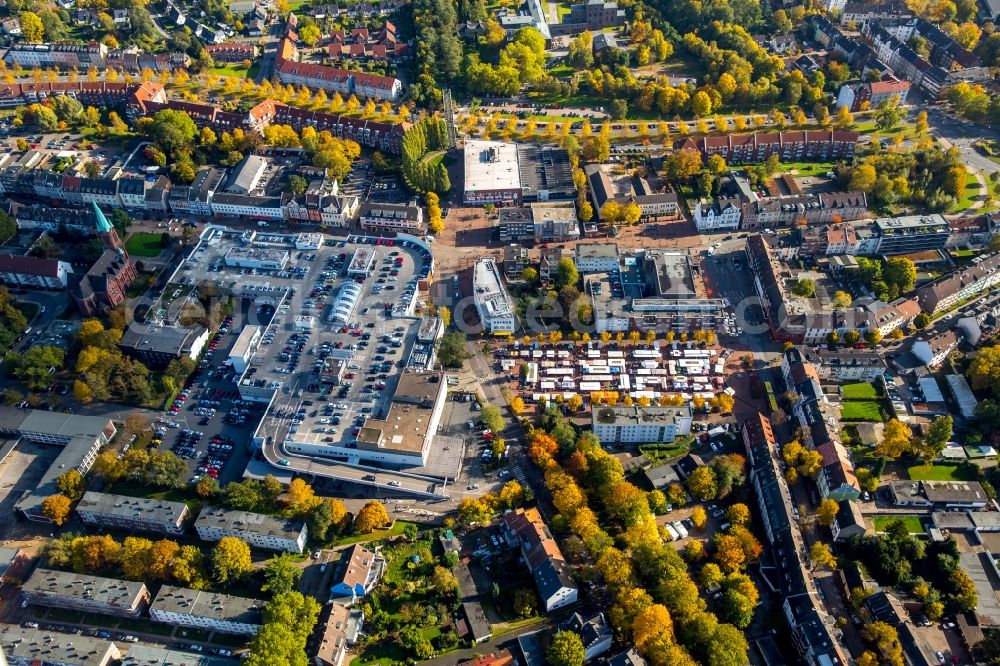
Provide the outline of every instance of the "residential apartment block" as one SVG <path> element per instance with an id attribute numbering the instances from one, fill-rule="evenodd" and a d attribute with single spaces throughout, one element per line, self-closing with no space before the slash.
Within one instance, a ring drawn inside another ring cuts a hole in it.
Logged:
<path id="1" fill-rule="evenodd" d="M 304 522 L 280 517 L 228 509 L 213 506 L 203 508 L 195 523 L 195 528 L 199 538 L 205 541 L 218 541 L 224 537 L 231 536 L 241 539 L 253 547 L 269 550 L 303 553 L 307 534 L 307 528 Z"/>
<path id="2" fill-rule="evenodd" d="M 599 32 L 607 28 L 623 26 L 626 20 L 625 10 L 619 7 L 616 1 L 604 0 L 588 0 L 585 2 L 571 5 L 569 14 L 562 17 L 561 23 L 549 25 L 553 36 L 577 34 L 587 30 L 594 32 Z"/>
<path id="3" fill-rule="evenodd" d="M 190 589 L 168 585 L 163 585 L 149 609 L 151 619 L 155 621 L 172 625 L 239 635 L 255 635 L 262 625 L 261 613 L 266 603 L 261 600 Z"/>
<path id="4" fill-rule="evenodd" d="M 61 260 L 23 255 L 4 254 L 0 256 L 0 281 L 7 285 L 41 289 L 53 289 L 58 290 L 67 288 L 69 275 L 73 272 L 70 264 Z"/>
<path id="5" fill-rule="evenodd" d="M 6 666 L 108 666 L 119 663 L 122 654 L 114 642 L 98 638 L 58 633 L 8 624 L 0 625 L 0 662 Z"/>
<path id="6" fill-rule="evenodd" d="M 327 604 L 328 611 L 325 621 L 321 620 L 323 627 L 319 646 L 316 652 L 315 658 L 317 666 L 342 666 L 350 648 L 355 644 L 363 626 L 364 618 L 364 612 L 357 608 L 351 608 L 336 602 Z"/>
<path id="7" fill-rule="evenodd" d="M 762 163 L 774 153 L 784 162 L 848 160 L 852 158 L 859 136 L 857 132 L 831 130 L 833 131 L 798 131 L 741 135 L 708 136 L 699 138 L 686 138 L 675 145 L 676 150 L 690 149 L 699 151 L 705 159 L 715 154 L 721 155 L 729 165 Z"/>
<path id="8" fill-rule="evenodd" d="M 743 439 L 750 467 L 750 480 L 754 487 L 764 525 L 764 532 L 768 542 L 775 550 L 779 549 L 788 555 L 776 562 L 777 566 L 769 574 L 785 600 L 782 609 L 791 629 L 791 641 L 805 662 L 811 666 L 824 666 L 849 663 L 843 650 L 833 638 L 833 619 L 826 613 L 821 601 L 810 593 L 810 586 L 805 577 L 806 567 L 799 555 L 803 548 L 800 534 L 791 528 L 793 503 L 782 473 L 778 468 L 778 445 L 769 421 L 765 416 L 759 414 L 744 423 Z"/>
<path id="9" fill-rule="evenodd" d="M 536 587 L 547 613 L 576 602 L 578 597 L 578 588 L 569 574 L 569 568 L 556 541 L 536 508 L 514 510 L 503 515 L 502 521 L 508 543 L 518 545 L 523 558 L 536 583 Z"/>
<path id="10" fill-rule="evenodd" d="M 944 276 L 917 289 L 916 296 L 922 309 L 931 314 L 946 310 L 957 304 L 993 287 L 1000 282 L 1000 252 L 991 255 L 977 257 L 972 265 Z"/>
<path id="11" fill-rule="evenodd" d="M 395 78 L 366 73 L 358 71 L 341 69 L 323 65 L 298 62 L 298 51 L 291 39 L 286 36 L 279 42 L 275 59 L 275 71 L 281 83 L 317 88 L 347 96 L 352 94 L 376 99 L 395 100 L 402 94 L 402 82 Z"/>
<path id="12" fill-rule="evenodd" d="M 128 617 L 139 617 L 150 603 L 151 595 L 143 583 L 38 568 L 23 585 L 22 592 L 29 603 L 34 605 L 60 608 Z"/>
<path id="13" fill-rule="evenodd" d="M 714 233 L 722 231 L 739 229 L 742 217 L 743 201 L 738 197 L 724 197 L 709 201 L 701 199 L 696 202 L 693 213 L 693 217 L 697 230 L 702 233 Z"/>
<path id="14" fill-rule="evenodd" d="M 574 259 L 576 267 L 581 274 L 594 273 L 604 273 L 619 270 L 620 266 L 620 257 L 618 245 L 614 243 L 578 243 L 575 248 L 575 255 Z"/>
<path id="15" fill-rule="evenodd" d="M 841 25 L 855 24 L 859 29 L 869 22 L 882 22 L 891 20 L 912 18 L 912 12 L 904 2 L 890 1 L 877 3 L 857 2 L 846 2 L 841 13 L 840 20 Z"/>
<path id="16" fill-rule="evenodd" d="M 874 221 L 874 229 L 878 239 L 878 253 L 885 255 L 907 254 L 925 250 L 935 250 L 944 248 L 948 240 L 950 233 L 948 222 L 939 214 L 919 215 L 890 218 L 879 218 Z"/>
<path id="17" fill-rule="evenodd" d="M 619 443 L 672 442 L 676 437 L 690 434 L 692 421 L 690 407 L 686 406 L 631 406 L 601 406 L 592 410 L 592 424 L 593 432 L 603 444 Z"/>
<path id="18" fill-rule="evenodd" d="M 896 97 L 900 104 L 905 104 L 910 88 L 910 82 L 893 79 L 872 82 L 850 83 L 843 84 L 839 92 L 836 104 L 837 108 L 845 106 L 852 112 L 860 111 L 864 108 L 874 110 L 885 101 Z"/>
<path id="19" fill-rule="evenodd" d="M 88 491 L 76 506 L 76 511 L 85 525 L 144 532 L 150 532 L 171 535 L 182 535 L 192 514 L 185 503 L 162 500 L 132 497 Z"/>

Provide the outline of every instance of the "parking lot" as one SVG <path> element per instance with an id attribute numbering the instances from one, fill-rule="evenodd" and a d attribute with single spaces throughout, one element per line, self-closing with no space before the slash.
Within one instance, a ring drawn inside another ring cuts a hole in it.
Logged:
<path id="1" fill-rule="evenodd" d="M 248 445 L 251 434 L 262 414 L 263 407 L 257 404 L 241 401 L 234 380 L 237 376 L 226 363 L 229 352 L 236 339 L 237 332 L 233 330 L 234 317 L 227 316 L 185 388 L 179 393 L 175 402 L 156 424 L 154 445 L 163 450 L 171 450 L 189 461 L 191 481 L 198 481 L 204 474 L 218 479 L 221 484 L 240 479 L 250 455 Z"/>
<path id="2" fill-rule="evenodd" d="M 384 417 L 405 366 L 425 367 L 430 359 L 428 343 L 417 341 L 421 320 L 413 316 L 418 297 L 418 282 L 428 277 L 433 264 L 428 250 L 415 242 L 359 236 L 337 241 L 307 234 L 297 236 L 258 231 L 240 232 L 217 227 L 207 229 L 198 245 L 151 310 L 154 317 L 171 320 L 189 309 L 201 307 L 199 285 L 209 281 L 220 298 L 233 294 L 235 315 L 224 324 L 217 348 L 207 352 L 195 390 L 180 397 L 177 414 L 189 417 L 171 443 L 185 455 L 200 454 L 201 472 L 227 479 L 232 461 L 218 469 L 221 455 L 235 456 L 259 421 L 259 413 L 272 390 L 278 392 L 257 434 L 279 441 L 292 440 L 320 448 L 331 447 L 330 457 L 346 459 L 366 418 Z M 260 326 L 260 336 L 241 375 L 229 365 L 229 352 L 246 324 Z M 213 432 L 202 426 L 227 414 L 246 420 Z M 255 398 L 254 404 L 239 401 L 241 389 L 245 398 Z M 235 437 L 228 428 L 247 427 Z M 189 423 L 197 418 L 198 428 Z"/>
<path id="3" fill-rule="evenodd" d="M 50 154 L 55 169 L 66 171 L 82 171 L 86 162 L 93 162 L 100 166 L 102 175 L 107 175 L 110 169 L 123 168 L 133 146 L 102 146 L 94 145 L 77 132 L 68 131 L 44 134 L 34 133 L 28 128 L 11 128 L 7 134 L 0 134 L 0 146 L 10 151 L 17 151 L 19 139 L 23 139 L 27 144 L 29 149 Z"/>
<path id="4" fill-rule="evenodd" d="M 268 429 L 279 442 L 289 436 L 297 442 L 350 448 L 366 418 L 384 414 L 393 396 L 400 372 L 407 364 L 416 342 L 418 321 L 405 316 L 412 308 L 417 280 L 428 273 L 423 253 L 401 246 L 366 246 L 363 252 L 371 254 L 371 266 L 366 275 L 346 275 L 357 250 L 367 245 L 354 238 L 339 243 L 335 251 L 315 262 L 315 270 L 309 274 L 299 308 L 302 313 L 315 315 L 313 329 L 296 331 L 285 319 L 296 304 L 287 302 L 279 306 L 276 319 L 264 336 L 261 349 L 268 355 L 257 367 L 255 377 L 280 382 L 283 388 L 269 415 Z M 342 317 L 330 317 L 344 287 L 354 284 L 361 288 L 353 308 Z"/>

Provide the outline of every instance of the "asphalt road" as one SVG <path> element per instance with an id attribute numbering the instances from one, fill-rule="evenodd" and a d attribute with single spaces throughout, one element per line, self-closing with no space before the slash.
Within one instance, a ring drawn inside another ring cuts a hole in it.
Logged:
<path id="1" fill-rule="evenodd" d="M 974 141 L 982 139 L 989 139 L 1000 140 L 1000 133 L 984 126 L 965 122 L 947 115 L 939 108 L 934 106 L 928 106 L 924 108 L 928 113 L 928 126 L 932 135 L 944 140 L 958 148 L 967 164 L 987 175 L 1000 171 L 1000 165 L 982 155 L 971 146 Z"/>

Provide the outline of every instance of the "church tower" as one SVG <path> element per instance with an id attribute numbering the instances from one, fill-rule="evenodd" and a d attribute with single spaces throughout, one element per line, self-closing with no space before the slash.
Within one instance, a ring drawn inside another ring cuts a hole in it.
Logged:
<path id="1" fill-rule="evenodd" d="M 97 222 L 97 232 L 103 243 L 105 248 L 116 252 L 127 257 L 127 255 L 124 245 L 113 226 L 105 216 L 93 198 L 91 202 Z"/>

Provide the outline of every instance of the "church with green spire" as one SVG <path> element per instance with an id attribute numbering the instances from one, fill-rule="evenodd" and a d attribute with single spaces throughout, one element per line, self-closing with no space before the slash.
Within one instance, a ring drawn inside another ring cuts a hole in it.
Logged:
<path id="1" fill-rule="evenodd" d="M 86 317 L 99 316 L 125 302 L 127 288 L 138 276 L 135 262 L 131 260 L 119 235 L 96 202 L 91 202 L 96 221 L 97 234 L 102 241 L 104 248 L 102 255 L 74 287 L 70 290 L 82 315 Z"/>

